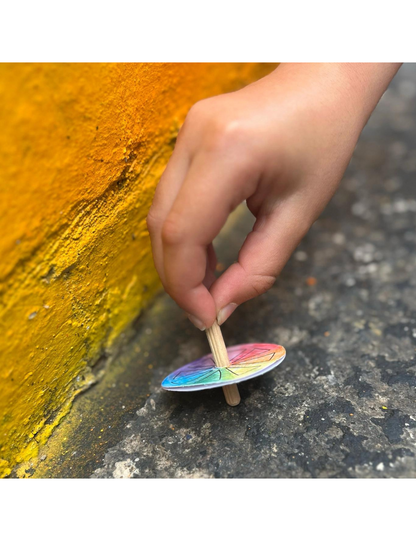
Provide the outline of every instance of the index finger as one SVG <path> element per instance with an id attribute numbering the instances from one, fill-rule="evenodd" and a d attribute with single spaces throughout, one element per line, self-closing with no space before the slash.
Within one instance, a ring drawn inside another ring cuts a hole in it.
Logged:
<path id="1" fill-rule="evenodd" d="M 195 157 L 162 229 L 162 242 L 165 284 L 166 290 L 183 309 L 202 322 L 206 328 L 211 327 L 216 318 L 216 308 L 214 300 L 203 282 L 205 276 L 207 260 L 207 248 L 218 234 L 225 223 L 229 214 L 238 204 L 251 195 L 255 188 L 255 184 L 248 168 L 244 167 L 243 163 L 237 163 L 232 155 L 216 157 L 216 159 L 209 153 L 201 153 Z"/>

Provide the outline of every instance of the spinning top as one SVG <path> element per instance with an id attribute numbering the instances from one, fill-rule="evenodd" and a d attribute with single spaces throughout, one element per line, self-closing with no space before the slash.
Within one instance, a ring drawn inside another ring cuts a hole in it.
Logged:
<path id="1" fill-rule="evenodd" d="M 208 340 L 211 348 L 211 353 L 176 370 L 166 377 L 162 383 L 162 388 L 171 391 L 187 392 L 222 387 L 227 403 L 232 406 L 239 405 L 240 399 L 237 383 L 259 376 L 273 369 L 285 359 L 286 351 L 282 346 L 273 344 L 243 344 L 226 348 L 219 325 L 216 323 L 206 331 Z"/>

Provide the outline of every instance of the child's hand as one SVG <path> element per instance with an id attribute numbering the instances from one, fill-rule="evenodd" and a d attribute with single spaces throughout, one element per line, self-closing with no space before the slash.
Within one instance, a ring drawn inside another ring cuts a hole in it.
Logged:
<path id="1" fill-rule="evenodd" d="M 148 217 L 155 264 L 166 291 L 190 316 L 191 321 L 202 330 L 212 325 L 216 318 L 222 324 L 239 304 L 268 290 L 272 285 L 293 251 L 333 195 L 349 161 L 362 128 L 398 68 L 391 64 L 289 64 L 281 66 L 267 77 L 239 91 L 204 100 L 192 107 L 179 134 L 174 152 L 157 188 L 153 204 Z M 215 257 L 211 243 L 220 231 L 231 211 L 244 200 L 257 220 L 241 249 L 238 260 L 214 283 Z"/>

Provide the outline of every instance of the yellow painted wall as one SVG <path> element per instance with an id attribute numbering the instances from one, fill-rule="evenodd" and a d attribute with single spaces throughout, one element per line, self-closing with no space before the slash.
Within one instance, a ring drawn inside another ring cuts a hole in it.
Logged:
<path id="1" fill-rule="evenodd" d="M 155 187 L 172 150 L 176 134 L 190 106 L 199 99 L 238 88 L 270 71 L 272 65 L 228 64 L 4 64 L 0 66 L 0 476 L 8 475 L 15 464 L 34 455 L 69 408 L 74 396 L 93 381 L 91 367 L 120 333 L 140 312 L 158 286 L 145 221 Z"/>

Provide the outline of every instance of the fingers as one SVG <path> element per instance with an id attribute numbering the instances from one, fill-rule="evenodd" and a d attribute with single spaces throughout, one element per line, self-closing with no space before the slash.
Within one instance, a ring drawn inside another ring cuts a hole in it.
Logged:
<path id="1" fill-rule="evenodd" d="M 189 166 L 189 158 L 179 145 L 175 149 L 159 182 L 156 190 L 152 205 L 147 217 L 147 223 L 152 245 L 153 257 L 156 269 L 163 283 L 164 279 L 163 252 L 161 234 L 163 225 L 184 180 Z"/>
<path id="2" fill-rule="evenodd" d="M 217 259 L 215 251 L 212 243 L 210 243 L 207 249 L 207 257 L 206 272 L 205 277 L 203 283 L 208 290 L 209 290 L 215 280 L 215 272 L 217 264 Z"/>
<path id="3" fill-rule="evenodd" d="M 237 164 L 234 156 L 225 154 L 214 159 L 210 153 L 200 153 L 193 160 L 183 183 L 162 228 L 161 240 L 162 244 L 164 281 L 165 289 L 182 308 L 202 324 L 198 328 L 208 328 L 214 323 L 217 313 L 214 300 L 207 287 L 213 276 L 214 262 L 211 245 L 212 240 L 217 236 L 231 211 L 252 193 L 254 184 L 248 180 L 253 177 L 248 169 L 243 167 L 243 159 Z M 206 282 L 207 267 L 213 275 Z"/>
<path id="4" fill-rule="evenodd" d="M 265 292 L 272 286 L 291 254 L 314 221 L 315 215 L 298 201 L 287 201 L 282 203 L 280 207 L 267 216 L 259 216 L 252 231 L 247 237 L 239 253 L 238 261 L 228 268 L 224 274 L 213 284 L 211 291 L 218 313 L 217 320 L 220 325 L 230 316 L 238 305 Z"/>
<path id="5" fill-rule="evenodd" d="M 203 284 L 209 292 L 209 290 L 215 280 L 215 271 L 217 262 L 217 258 L 212 243 L 207 247 L 206 256 L 207 254 L 206 262 L 206 266 L 205 277 L 203 281 Z M 205 330 L 206 326 L 203 322 L 196 317 L 191 314 L 188 314 L 188 317 L 195 326 L 201 330 Z"/>

